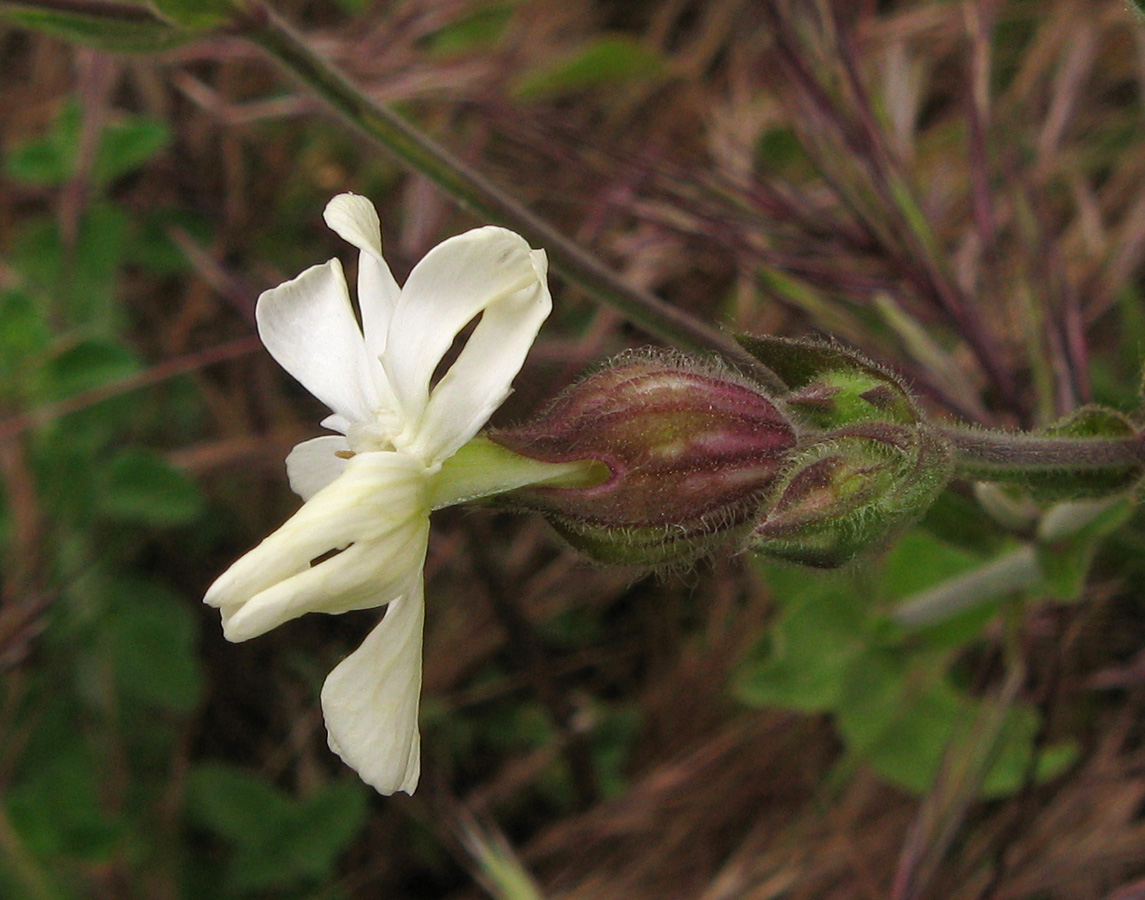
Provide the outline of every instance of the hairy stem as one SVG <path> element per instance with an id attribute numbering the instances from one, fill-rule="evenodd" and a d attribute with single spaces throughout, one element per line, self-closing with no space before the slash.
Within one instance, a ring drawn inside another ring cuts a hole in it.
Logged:
<path id="1" fill-rule="evenodd" d="M 1075 471 L 1114 470 L 1145 463 L 1145 434 L 1124 438 L 1086 438 L 1050 437 L 958 427 L 948 427 L 937 429 L 953 446 L 955 453 L 955 471 L 959 476 L 984 480 L 1030 473 L 1064 470 Z"/>
<path id="2" fill-rule="evenodd" d="M 240 35 L 255 43 L 361 133 L 392 151 L 406 164 L 428 178 L 460 204 L 484 218 L 516 230 L 534 246 L 545 248 L 556 272 L 614 308 L 643 330 L 679 347 L 695 351 L 714 352 L 777 388 L 780 380 L 724 333 L 651 295 L 624 282 L 595 257 L 389 109 L 371 100 L 345 75 L 314 50 L 261 0 L 251 0 L 234 25 Z"/>

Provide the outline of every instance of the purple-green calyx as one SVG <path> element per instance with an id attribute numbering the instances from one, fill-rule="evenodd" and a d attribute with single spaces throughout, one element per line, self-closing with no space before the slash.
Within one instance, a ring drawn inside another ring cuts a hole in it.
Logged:
<path id="1" fill-rule="evenodd" d="M 518 455 L 553 464 L 589 460 L 599 463 L 600 479 L 595 484 L 563 487 L 535 485 L 508 493 L 497 501 L 541 512 L 575 548 L 602 562 L 650 566 L 685 564 L 711 553 L 750 550 L 792 562 L 819 567 L 843 566 L 921 517 L 952 477 L 1018 482 L 1038 496 L 1057 484 L 1080 496 L 1102 495 L 1131 488 L 1145 471 L 1145 441 L 1126 417 L 1108 410 L 1088 408 L 1039 433 L 1019 435 L 933 425 L 899 377 L 837 344 L 776 338 L 739 337 L 740 344 L 781 381 L 765 385 L 713 362 L 683 355 L 628 354 L 613 361 L 562 393 L 543 413 L 522 426 L 491 431 L 488 438 Z"/>
<path id="2" fill-rule="evenodd" d="M 690 561 L 737 537 L 742 538 L 755 525 L 760 507 L 782 475 L 797 445 L 796 429 L 782 408 L 757 386 L 729 372 L 680 356 L 659 358 L 634 356 L 620 359 L 563 392 L 541 416 L 520 427 L 490 432 L 491 439 L 519 454 L 552 463 L 591 458 L 606 466 L 609 474 L 598 486 L 582 489 L 526 489 L 510 495 L 511 501 L 546 514 L 573 546 L 602 561 L 648 565 Z"/>

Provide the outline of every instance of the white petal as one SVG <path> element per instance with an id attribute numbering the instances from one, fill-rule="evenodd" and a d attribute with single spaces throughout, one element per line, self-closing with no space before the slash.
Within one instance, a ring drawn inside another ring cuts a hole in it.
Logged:
<path id="1" fill-rule="evenodd" d="M 324 418 L 320 423 L 321 427 L 336 431 L 344 435 L 349 431 L 352 423 L 343 416 L 335 413 Z"/>
<path id="2" fill-rule="evenodd" d="M 391 325 L 386 354 L 382 361 L 402 409 L 408 429 L 416 436 L 429 398 L 430 379 L 458 333 L 480 313 L 513 297 L 512 309 L 531 310 L 548 302 L 547 289 L 535 290 L 544 277 L 524 239 L 505 229 L 488 226 L 448 239 L 436 247 L 413 269 L 403 289 Z M 455 431 L 445 443 L 464 443 L 469 424 L 443 423 Z M 517 359 L 504 368 L 516 371 L 521 361 Z M 529 295 L 531 303 L 521 302 L 519 295 Z M 509 352 L 516 355 L 519 349 L 514 345 Z M 524 328 L 535 333 L 535 325 Z"/>
<path id="3" fill-rule="evenodd" d="M 393 596 L 405 589 L 412 577 L 420 575 L 428 533 L 428 505 L 426 475 L 420 463 L 403 454 L 378 452 L 357 455 L 347 462 L 344 474 L 311 498 L 291 519 L 228 569 L 208 590 L 204 602 L 221 609 L 225 637 L 233 641 L 246 640 L 309 611 L 339 612 L 376 605 L 378 595 Z M 342 551 L 311 567 L 311 561 L 337 550 Z"/>
<path id="4" fill-rule="evenodd" d="M 358 277 L 358 299 L 367 347 L 371 356 L 376 359 L 384 353 L 389 325 L 400 293 L 400 289 L 382 255 L 380 224 L 376 210 L 369 200 L 359 195 L 348 193 L 335 196 L 327 205 L 324 216 L 327 225 L 341 237 L 360 250 Z"/>
<path id="5" fill-rule="evenodd" d="M 328 677 L 320 694 L 331 749 L 367 783 L 383 794 L 403 791 L 412 795 L 420 775 L 420 744 L 418 716 L 422 676 L 422 652 L 424 613 L 423 585 L 420 579 L 410 593 L 389 604 L 384 618 L 357 650 L 339 664 Z"/>
<path id="6" fill-rule="evenodd" d="M 356 542 L 341 552 L 261 592 L 228 617 L 226 609 L 222 609 L 225 638 L 235 642 L 251 639 L 308 612 L 335 614 L 371 608 L 408 589 L 412 579 L 420 577 L 425 558 L 429 522 L 427 517 L 376 541 Z"/>
<path id="7" fill-rule="evenodd" d="M 366 197 L 351 193 L 343 193 L 330 200 L 323 214 L 327 225 L 342 238 L 361 250 L 381 256 L 380 222 L 377 213 L 373 205 Z"/>
<path id="8" fill-rule="evenodd" d="M 330 435 L 311 439 L 295 446 L 285 460 L 291 489 L 305 501 L 335 480 L 345 469 L 347 459 L 336 455 L 340 451 L 349 451 L 349 444 L 344 437 Z"/>
<path id="9" fill-rule="evenodd" d="M 260 335 L 268 350 L 280 365 L 334 412 L 354 422 L 368 418 L 378 402 L 372 367 L 377 367 L 367 354 L 363 338 L 354 316 L 341 265 L 336 259 L 311 268 L 294 279 L 261 294 L 256 307 L 256 318 Z"/>
<path id="10" fill-rule="evenodd" d="M 438 461 L 448 457 L 477 433 L 511 392 L 511 383 L 520 370 L 542 324 L 551 310 L 551 299 L 545 278 L 545 259 L 542 251 L 533 251 L 539 280 L 531 286 L 489 306 L 454 363 L 433 389 L 416 438 L 407 449 L 423 459 Z"/>

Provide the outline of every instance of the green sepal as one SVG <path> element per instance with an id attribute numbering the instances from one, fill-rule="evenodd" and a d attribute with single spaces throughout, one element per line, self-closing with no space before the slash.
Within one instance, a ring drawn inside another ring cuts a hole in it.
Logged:
<path id="1" fill-rule="evenodd" d="M 684 533 L 669 526 L 654 525 L 622 528 L 594 524 L 553 515 L 549 519 L 551 526 L 575 550 L 600 563 L 645 568 L 671 568 L 690 564 L 723 547 L 737 545 L 749 529 L 747 525 L 706 533 Z"/>
<path id="2" fill-rule="evenodd" d="M 767 517 L 752 533 L 749 546 L 755 551 L 791 562 L 828 569 L 845 565 L 867 551 L 882 546 L 888 538 L 922 516 L 949 480 L 951 453 L 947 444 L 927 428 L 908 429 L 872 422 L 863 432 L 837 433 L 802 451 L 777 489 Z"/>
<path id="3" fill-rule="evenodd" d="M 101 14 L 43 9 L 28 5 L 19 4 L 0 7 L 0 18 L 7 19 L 23 27 L 106 52 L 127 53 L 154 53 L 168 50 L 192 39 L 195 35 L 174 27 L 144 7 L 126 4 L 109 7 L 109 14 Z"/>
<path id="4" fill-rule="evenodd" d="M 766 336 L 737 335 L 736 339 L 749 353 L 778 375 L 792 391 L 783 398 L 788 410 L 811 427 L 829 429 L 863 421 L 886 421 L 901 424 L 914 424 L 920 421 L 920 413 L 904 383 L 893 373 L 856 352 L 833 343 Z"/>

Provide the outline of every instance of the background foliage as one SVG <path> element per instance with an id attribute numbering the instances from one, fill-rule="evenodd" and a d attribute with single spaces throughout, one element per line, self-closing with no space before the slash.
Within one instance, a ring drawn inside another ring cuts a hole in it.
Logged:
<path id="1" fill-rule="evenodd" d="M 663 576 L 592 568 L 565 549 L 540 520 L 479 510 L 439 513 L 429 554 L 423 783 L 415 797 L 377 798 L 327 751 L 316 697 L 324 674 L 366 634 L 375 614 L 307 618 L 245 645 L 227 645 L 200 596 L 218 572 L 296 509 L 281 462 L 293 443 L 316 434 L 317 404 L 275 366 L 252 335 L 257 293 L 345 249 L 320 223 L 322 205 L 343 189 L 368 194 L 382 212 L 387 255 L 400 277 L 439 238 L 474 224 L 444 196 L 325 114 L 250 45 L 224 33 L 148 55 L 111 56 L 0 22 L 0 896 L 18 898 L 542 898 L 1135 898 L 1145 891 L 1142 520 L 1128 503 L 1108 505 L 1071 531 L 1026 493 L 957 484 L 887 552 L 831 575 L 734 558 Z M 1141 274 L 1145 240 L 1142 22 L 1118 0 L 991 0 L 835 3 L 561 0 L 294 0 L 281 9 L 357 80 L 608 261 L 622 276 L 704 319 L 752 333 L 829 334 L 896 368 L 934 415 L 1014 428 L 1042 428 L 1092 401 L 1136 413 L 1145 327 Z M 589 297 L 557 283 L 557 308 L 499 421 L 522 418 L 594 362 L 647 340 Z M 901 610 L 1004 562 L 1034 573 L 938 619 L 902 617 Z"/>

